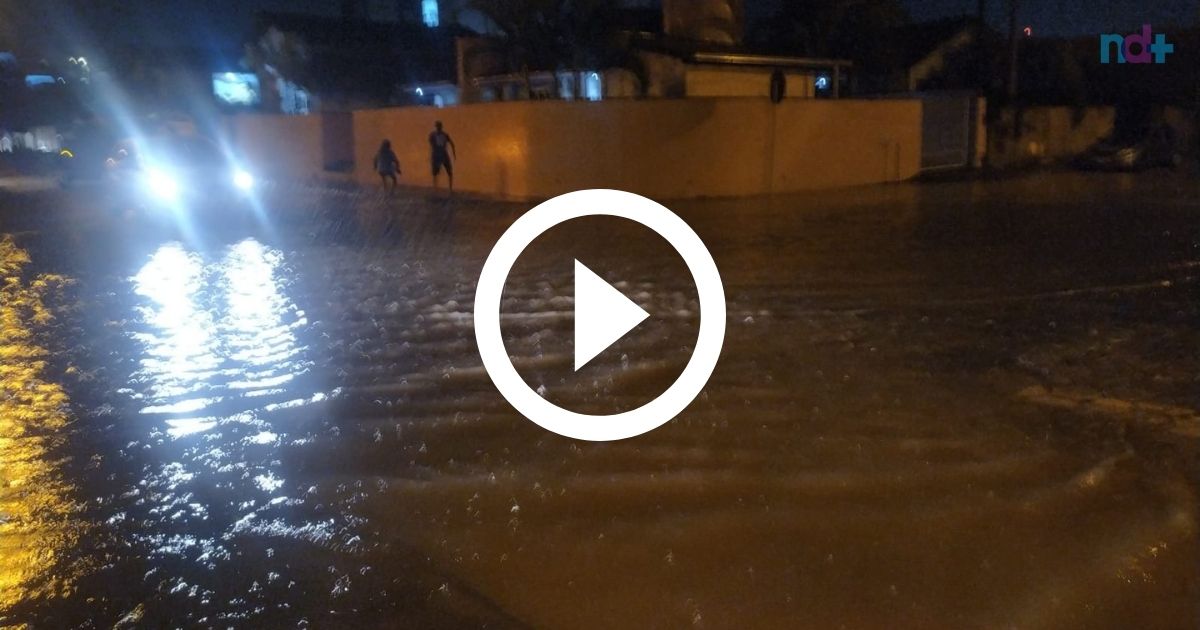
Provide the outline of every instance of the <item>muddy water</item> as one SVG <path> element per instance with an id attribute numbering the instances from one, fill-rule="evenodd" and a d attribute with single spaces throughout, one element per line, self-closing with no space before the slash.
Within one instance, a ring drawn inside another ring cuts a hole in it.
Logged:
<path id="1" fill-rule="evenodd" d="M 1196 185 L 1171 177 L 1132 179 L 1054 176 L 1044 179 L 866 189 L 805 198 L 672 204 L 708 242 L 726 281 L 729 329 L 722 360 L 704 393 L 677 419 L 650 434 L 617 443 L 587 444 L 551 435 L 514 414 L 481 370 L 472 329 L 474 281 L 491 244 L 523 207 L 472 202 L 307 199 L 282 202 L 261 226 L 212 226 L 201 240 L 194 230 L 129 229 L 97 217 L 20 229 L 6 252 L 5 286 L 32 306 L 5 309 L 0 502 L 0 624 L 160 626 L 607 627 L 874 627 L 1183 628 L 1200 624 L 1196 457 L 1200 435 L 1195 286 L 1200 218 Z M 501 310 L 507 348 L 527 384 L 557 403 L 594 414 L 634 408 L 666 388 L 688 358 L 698 319 L 695 291 L 680 261 L 656 237 L 633 225 L 580 220 L 549 233 L 534 244 L 511 275 Z M 572 260 L 586 263 L 652 314 L 651 319 L 579 372 L 572 371 Z"/>

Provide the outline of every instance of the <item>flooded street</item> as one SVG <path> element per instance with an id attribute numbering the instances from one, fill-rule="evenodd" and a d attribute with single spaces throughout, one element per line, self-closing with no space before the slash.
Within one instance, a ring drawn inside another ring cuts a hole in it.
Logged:
<path id="1" fill-rule="evenodd" d="M 0 627 L 771 628 L 1194 628 L 1200 626 L 1200 183 L 1181 172 L 1136 175 L 1037 174 L 1011 180 L 908 184 L 772 198 L 666 203 L 704 238 L 726 282 L 728 327 L 723 356 L 705 390 L 681 416 L 651 433 L 616 443 L 581 443 L 548 432 L 515 414 L 483 372 L 472 327 L 475 281 L 493 242 L 529 206 L 406 194 L 393 201 L 329 191 L 272 192 L 256 215 L 235 221 L 139 222 L 111 216 L 80 191 L 0 194 Z M 510 275 L 501 310 L 508 353 L 530 387 L 571 410 L 604 414 L 633 409 L 658 395 L 678 376 L 696 340 L 698 298 L 685 266 L 667 245 L 637 225 L 588 218 L 567 223 L 537 239 Z M 577 258 L 650 312 L 650 319 L 582 369 L 573 371 L 572 263 Z"/>

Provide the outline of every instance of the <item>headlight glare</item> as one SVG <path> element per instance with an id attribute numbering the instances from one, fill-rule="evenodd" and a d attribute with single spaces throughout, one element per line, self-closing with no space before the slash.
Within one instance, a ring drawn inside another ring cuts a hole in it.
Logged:
<path id="1" fill-rule="evenodd" d="M 254 184 L 254 179 L 251 174 L 244 170 L 239 169 L 234 172 L 233 181 L 236 187 L 243 191 L 247 191 L 253 188 Z"/>
<path id="2" fill-rule="evenodd" d="M 151 193 L 162 200 L 171 201 L 176 199 L 179 194 L 179 186 L 178 182 L 171 174 L 159 169 L 149 169 L 146 173 L 146 184 Z"/>

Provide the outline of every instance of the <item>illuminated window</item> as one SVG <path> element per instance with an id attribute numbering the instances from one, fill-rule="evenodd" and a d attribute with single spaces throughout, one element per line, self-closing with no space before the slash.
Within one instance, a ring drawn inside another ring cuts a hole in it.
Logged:
<path id="1" fill-rule="evenodd" d="M 602 85 L 601 78 L 597 72 L 585 73 L 584 84 L 584 98 L 588 100 L 595 101 L 601 100 L 602 96 Z"/>
<path id="2" fill-rule="evenodd" d="M 424 24 L 429 27 L 437 27 L 439 24 L 439 10 L 437 0 L 422 0 L 422 16 Z"/>

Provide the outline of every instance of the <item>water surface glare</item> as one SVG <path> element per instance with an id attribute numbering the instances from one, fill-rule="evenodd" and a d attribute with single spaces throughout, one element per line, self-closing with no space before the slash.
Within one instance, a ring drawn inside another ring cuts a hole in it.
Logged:
<path id="1" fill-rule="evenodd" d="M 1 213 L 0 271 L 0 626 L 552 628 L 1184 628 L 1200 626 L 1200 554 L 1197 499 L 1200 445 L 1200 306 L 1195 299 L 1200 223 L 1199 185 L 1176 176 L 1110 177 L 1057 174 L 1003 181 L 907 185 L 782 198 L 671 204 L 708 244 L 726 281 L 728 332 L 722 359 L 706 389 L 679 418 L 637 439 L 598 444 L 565 440 L 519 417 L 497 393 L 480 365 L 472 327 L 475 280 L 492 243 L 525 206 L 464 200 L 290 195 L 270 202 L 270 234 L 198 224 L 204 243 L 91 214 L 86 200 L 54 197 L 45 223 L 21 224 Z M 691 353 L 699 315 L 690 275 L 669 247 L 640 228 L 581 219 L 538 238 L 512 271 L 500 308 L 505 345 L 526 383 L 554 402 L 588 413 L 612 413 L 638 406 L 671 384 Z M 578 258 L 652 315 L 577 373 L 573 368 L 573 262 Z"/>

